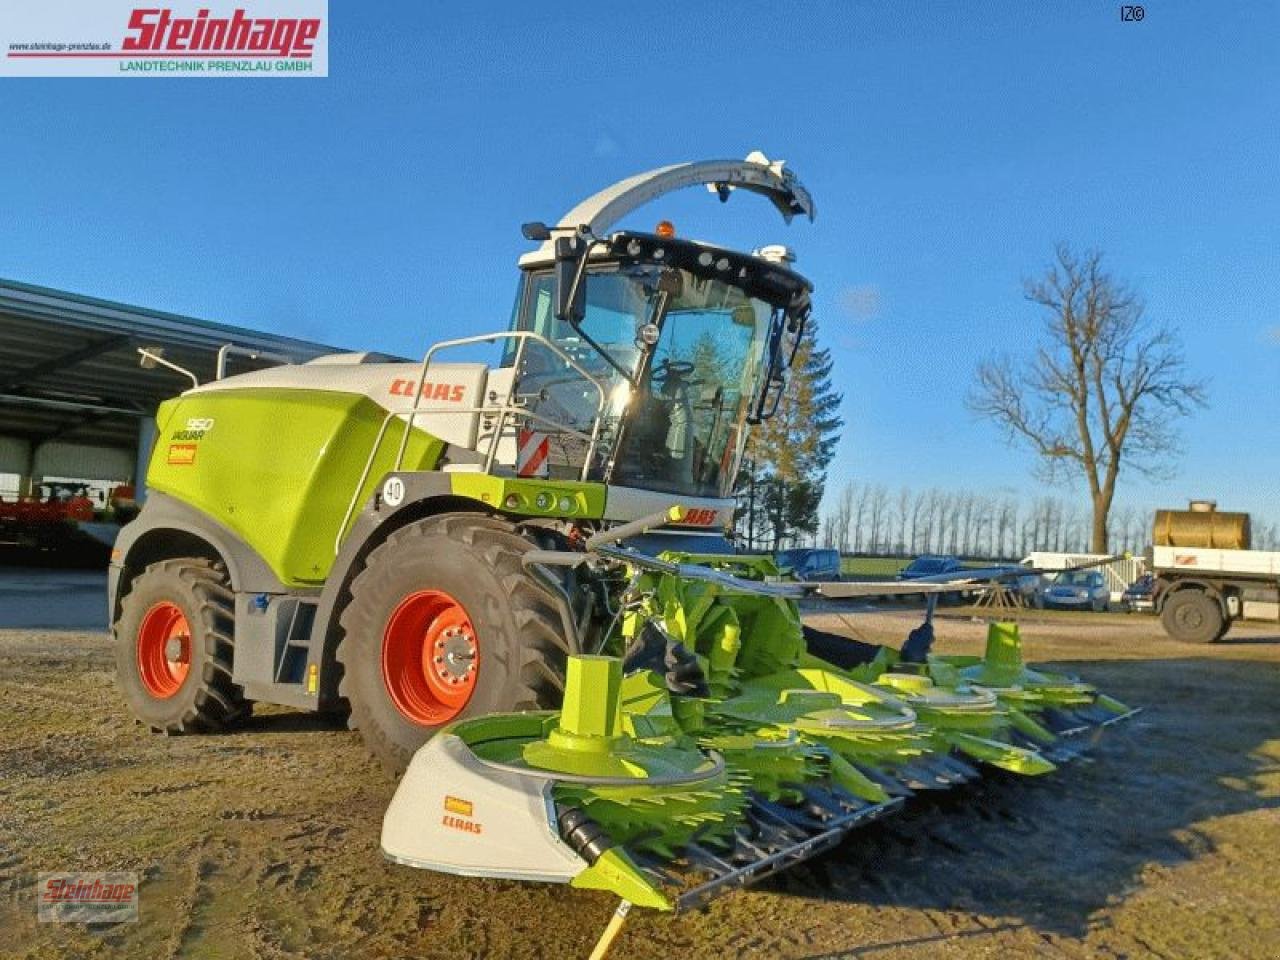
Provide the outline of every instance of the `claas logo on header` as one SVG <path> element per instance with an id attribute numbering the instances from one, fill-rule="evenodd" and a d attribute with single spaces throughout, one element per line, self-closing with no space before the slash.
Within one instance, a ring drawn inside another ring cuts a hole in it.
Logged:
<path id="1" fill-rule="evenodd" d="M 687 510 L 679 520 L 680 524 L 700 526 L 710 526 L 714 524 L 718 515 L 718 510 L 707 508 L 695 508 Z"/>
<path id="2" fill-rule="evenodd" d="M 422 386 L 422 399 L 448 402 L 453 403 L 461 403 L 465 397 L 465 386 L 460 384 L 436 383 L 425 381 Z M 410 397 L 414 396 L 415 381 L 408 379 L 397 379 L 392 381 L 390 388 L 391 395 Z"/>

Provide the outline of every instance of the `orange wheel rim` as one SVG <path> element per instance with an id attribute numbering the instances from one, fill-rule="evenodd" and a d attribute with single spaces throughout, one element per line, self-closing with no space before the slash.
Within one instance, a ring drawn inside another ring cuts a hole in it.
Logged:
<path id="1" fill-rule="evenodd" d="M 405 597 L 387 620 L 382 643 L 382 674 L 387 693 L 402 716 L 420 726 L 437 726 L 453 719 L 464 709 L 475 689 L 480 660 L 476 632 L 464 608 L 449 594 L 436 590 L 422 590 Z"/>
<path id="2" fill-rule="evenodd" d="M 151 606 L 144 615 L 137 635 L 137 663 L 142 684 L 150 695 L 158 699 L 168 699 L 177 693 L 189 676 L 191 659 L 191 638 L 188 620 L 180 608 L 172 602 L 162 601 Z"/>

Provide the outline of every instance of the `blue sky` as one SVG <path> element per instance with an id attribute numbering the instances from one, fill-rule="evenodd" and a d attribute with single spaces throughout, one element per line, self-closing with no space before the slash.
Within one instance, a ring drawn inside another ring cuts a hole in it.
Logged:
<path id="1" fill-rule="evenodd" d="M 974 364 L 991 350 L 1027 348 L 1038 319 L 1021 297 L 1021 279 L 1044 266 L 1058 240 L 1103 250 L 1112 269 L 1144 292 L 1150 314 L 1182 332 L 1195 373 L 1211 380 L 1211 407 L 1186 424 L 1179 474 L 1169 482 L 1122 481 L 1121 500 L 1147 508 L 1201 495 L 1280 519 L 1280 421 L 1275 410 L 1280 343 L 1280 6 L 1270 3 L 1213 4 L 1152 0 L 1141 23 L 1123 23 L 1113 2 L 899 3 L 549 4 L 332 3 L 328 80 L 8 80 L 0 83 L 0 276 L 349 346 L 418 355 L 431 340 L 504 326 L 510 316 L 522 220 L 555 218 L 584 195 L 625 175 L 672 161 L 764 152 L 788 160 L 816 196 L 818 221 L 784 226 L 766 203 L 744 195 L 724 206 L 697 190 L 645 211 L 640 227 L 669 215 L 684 233 L 746 247 L 787 241 L 817 288 L 817 314 L 834 353 L 847 424 L 832 480 L 1034 491 L 1028 461 L 962 407 Z"/>

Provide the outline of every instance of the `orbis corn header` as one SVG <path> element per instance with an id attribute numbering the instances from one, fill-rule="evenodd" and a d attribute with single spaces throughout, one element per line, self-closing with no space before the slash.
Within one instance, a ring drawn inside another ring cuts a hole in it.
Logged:
<path id="1" fill-rule="evenodd" d="M 747 160 L 679 164 L 626 179 L 584 201 L 554 226 L 532 223 L 510 330 L 434 344 L 418 364 L 358 353 L 268 369 L 203 384 L 162 405 L 144 510 L 122 533 L 111 571 L 111 609 L 121 686 L 136 716 L 156 729 L 179 734 L 234 722 L 255 700 L 320 711 L 345 711 L 386 767 L 405 774 L 384 823 L 383 851 L 396 862 L 452 872 L 558 882 L 613 891 L 628 902 L 665 910 L 687 907 L 830 848 L 854 826 L 888 813 L 914 791 L 946 788 L 977 776 L 983 764 L 1036 776 L 1073 754 L 1068 735 L 1114 721 L 1130 712 L 1085 684 L 1025 667 L 1014 627 L 993 626 L 985 659 L 932 657 L 928 622 L 905 647 L 859 663 L 825 637 L 822 660 L 810 650 L 798 600 L 954 589 L 954 583 L 790 583 L 764 558 L 735 555 L 725 537 L 747 431 L 775 411 L 810 312 L 810 287 L 783 246 L 744 253 L 681 237 L 665 220 L 653 233 L 613 228 L 636 208 L 676 189 L 704 185 L 724 200 L 741 190 L 765 196 L 786 219 L 815 213 L 811 197 L 789 170 L 756 154 Z M 487 343 L 500 354 L 495 365 L 456 358 Z"/>

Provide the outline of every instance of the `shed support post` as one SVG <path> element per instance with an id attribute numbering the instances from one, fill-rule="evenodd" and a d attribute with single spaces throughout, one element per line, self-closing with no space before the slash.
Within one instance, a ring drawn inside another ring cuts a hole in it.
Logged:
<path id="1" fill-rule="evenodd" d="M 153 447 L 155 442 L 157 429 L 154 416 L 143 416 L 138 419 L 137 450 L 137 456 L 134 479 L 136 501 L 140 504 L 146 500 L 146 481 L 147 469 Z"/>

